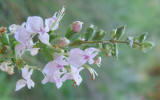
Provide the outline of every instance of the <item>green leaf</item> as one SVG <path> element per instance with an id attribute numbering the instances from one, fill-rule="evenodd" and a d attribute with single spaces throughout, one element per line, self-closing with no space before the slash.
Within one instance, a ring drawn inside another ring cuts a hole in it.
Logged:
<path id="1" fill-rule="evenodd" d="M 149 41 L 145 41 L 147 42 L 143 42 L 141 45 L 141 47 L 142 51 L 146 52 L 151 49 L 152 49 L 154 45 L 155 44 Z"/>
<path id="2" fill-rule="evenodd" d="M 118 61 L 118 53 L 119 55 L 118 46 L 116 42 L 114 45 L 113 43 L 112 50 L 112 56 L 114 56 Z"/>
<path id="3" fill-rule="evenodd" d="M 120 26 L 122 27 L 117 28 L 116 35 L 113 37 L 116 38 L 118 41 L 121 37 L 122 39 L 123 34 L 124 36 L 125 30 L 125 26 Z"/>
<path id="4" fill-rule="evenodd" d="M 96 30 L 96 27 L 94 25 L 90 25 L 87 29 L 86 33 L 85 34 L 85 40 L 87 41 L 91 39 L 92 39 L 95 34 Z"/>
<path id="5" fill-rule="evenodd" d="M 9 45 L 9 38 L 7 33 L 5 33 L 2 37 L 2 43 L 6 45 Z"/>
<path id="6" fill-rule="evenodd" d="M 101 40 L 105 37 L 106 33 L 105 31 L 101 29 L 102 30 L 97 31 L 92 40 Z"/>
<path id="7" fill-rule="evenodd" d="M 115 38 L 114 37 L 116 34 L 117 29 L 113 29 L 110 33 L 111 38 Z"/>
<path id="8" fill-rule="evenodd" d="M 147 33 L 142 33 L 144 34 L 140 35 L 139 40 L 140 43 L 144 42 L 144 41 L 147 37 Z"/>
<path id="9" fill-rule="evenodd" d="M 73 36 L 73 35 L 76 33 L 72 31 L 72 27 L 70 26 L 69 26 L 65 35 L 65 37 L 69 39 L 70 40 L 71 40 Z"/>

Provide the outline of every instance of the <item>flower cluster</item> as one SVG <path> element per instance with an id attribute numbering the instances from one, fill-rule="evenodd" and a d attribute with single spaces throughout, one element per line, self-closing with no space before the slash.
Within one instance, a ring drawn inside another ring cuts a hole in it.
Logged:
<path id="1" fill-rule="evenodd" d="M 101 60 L 102 60 L 101 56 L 106 54 L 106 56 L 112 56 L 117 59 L 119 54 L 118 49 L 118 43 L 128 44 L 127 45 L 132 48 L 138 48 L 144 51 L 153 48 L 153 43 L 149 41 L 146 41 L 146 35 L 145 33 L 139 36 L 135 37 L 129 37 L 125 40 L 122 40 L 122 38 L 125 33 L 125 26 L 119 27 L 110 32 L 110 38 L 112 39 L 106 40 L 105 37 L 107 33 L 104 30 L 100 29 L 93 25 L 89 26 L 84 34 L 80 34 L 84 22 L 78 21 L 73 22 L 68 28 L 65 34 L 57 34 L 56 30 L 59 28 L 60 21 L 63 17 L 65 12 L 64 6 L 60 11 L 56 12 L 53 16 L 44 20 L 38 16 L 32 16 L 28 17 L 26 21 L 19 25 L 14 24 L 9 26 L 9 33 L 6 27 L 0 27 L 0 70 L 6 72 L 11 75 L 14 74 L 14 68 L 20 69 L 22 73 L 22 79 L 17 81 L 15 92 L 26 86 L 30 89 L 35 86 L 35 84 L 31 77 L 33 70 L 37 70 L 44 74 L 44 78 L 41 84 L 45 84 L 49 82 L 55 83 L 57 88 L 60 88 L 66 80 L 70 80 L 74 81 L 74 87 L 75 85 L 79 86 L 81 84 L 82 80 L 80 73 L 82 70 L 87 69 L 90 73 L 93 81 L 97 75 L 98 76 L 97 72 L 94 69 L 92 65 L 101 66 Z M 30 56 L 35 56 L 41 52 L 43 52 L 43 56 L 48 58 L 48 63 L 42 68 L 35 66 L 30 65 L 23 57 L 26 53 L 26 52 L 30 52 Z"/>

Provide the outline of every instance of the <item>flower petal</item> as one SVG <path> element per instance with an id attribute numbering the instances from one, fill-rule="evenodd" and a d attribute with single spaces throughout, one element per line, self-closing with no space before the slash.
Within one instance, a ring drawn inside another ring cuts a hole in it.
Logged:
<path id="1" fill-rule="evenodd" d="M 33 70 L 32 68 L 29 72 L 28 66 L 27 68 L 27 64 L 22 70 L 22 77 L 27 80 L 29 80 L 30 79 L 33 72 Z"/>
<path id="2" fill-rule="evenodd" d="M 25 50 L 25 46 L 22 44 L 17 44 L 15 47 L 15 49 L 16 55 L 21 56 L 24 52 Z"/>
<path id="3" fill-rule="evenodd" d="M 16 84 L 16 88 L 15 91 L 19 91 L 21 88 L 25 87 L 26 83 L 26 80 L 22 79 L 21 79 L 19 80 L 18 80 Z"/>
<path id="4" fill-rule="evenodd" d="M 28 89 L 32 89 L 30 88 L 35 86 L 35 83 L 30 79 L 28 80 L 27 81 L 27 85 Z"/>
<path id="5" fill-rule="evenodd" d="M 14 35 L 15 39 L 19 42 L 23 44 L 27 44 L 25 43 L 30 39 L 30 35 L 32 35 L 28 32 L 27 31 L 23 25 L 22 26 L 18 28 Z"/>
<path id="6" fill-rule="evenodd" d="M 47 45 L 51 45 L 49 42 L 49 37 L 48 33 L 43 33 L 45 34 L 40 34 L 39 37 L 40 41 L 43 43 Z"/>
<path id="7" fill-rule="evenodd" d="M 69 53 L 68 63 L 72 65 L 72 66 L 79 67 L 86 63 L 86 59 L 85 61 L 83 54 L 84 56 L 84 51 L 79 48 L 73 48 L 75 49 L 71 49 L 71 51 Z"/>
<path id="8" fill-rule="evenodd" d="M 28 18 L 26 24 L 26 28 L 28 32 L 35 33 L 36 33 L 40 32 L 41 28 L 42 28 L 44 27 L 43 23 L 43 19 L 41 17 L 37 16 L 31 16 L 29 17 Z"/>
<path id="9" fill-rule="evenodd" d="M 53 26 L 52 28 L 53 22 L 54 24 L 57 19 L 56 15 L 58 14 L 56 12 L 53 16 L 53 17 L 45 19 L 45 24 L 47 29 L 48 27 L 49 30 L 53 30 L 53 31 L 57 29 L 58 29 L 59 25 L 59 22 L 56 23 L 54 27 Z"/>

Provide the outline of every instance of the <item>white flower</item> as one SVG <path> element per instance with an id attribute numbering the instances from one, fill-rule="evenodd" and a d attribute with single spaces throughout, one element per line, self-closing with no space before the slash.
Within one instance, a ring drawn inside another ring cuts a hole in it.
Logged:
<path id="1" fill-rule="evenodd" d="M 18 80 L 16 84 L 16 88 L 15 91 L 17 91 L 26 86 L 27 84 L 28 89 L 31 89 L 31 87 L 34 87 L 35 83 L 32 81 L 31 76 L 33 72 L 33 69 L 29 71 L 29 70 L 27 66 L 27 64 L 22 70 L 22 75 L 23 79 Z"/>

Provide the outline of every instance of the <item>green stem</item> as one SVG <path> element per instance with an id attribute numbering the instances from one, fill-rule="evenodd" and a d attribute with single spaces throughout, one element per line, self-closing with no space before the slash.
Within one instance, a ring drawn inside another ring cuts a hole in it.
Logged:
<path id="1" fill-rule="evenodd" d="M 105 43 L 109 42 L 114 43 L 122 43 L 126 44 L 130 43 L 126 41 L 114 40 L 101 40 L 97 41 L 82 41 L 78 44 L 94 44 Z M 135 45 L 141 46 L 141 44 L 137 42 L 134 42 Z M 74 43 L 73 42 L 73 44 L 74 44 Z"/>

